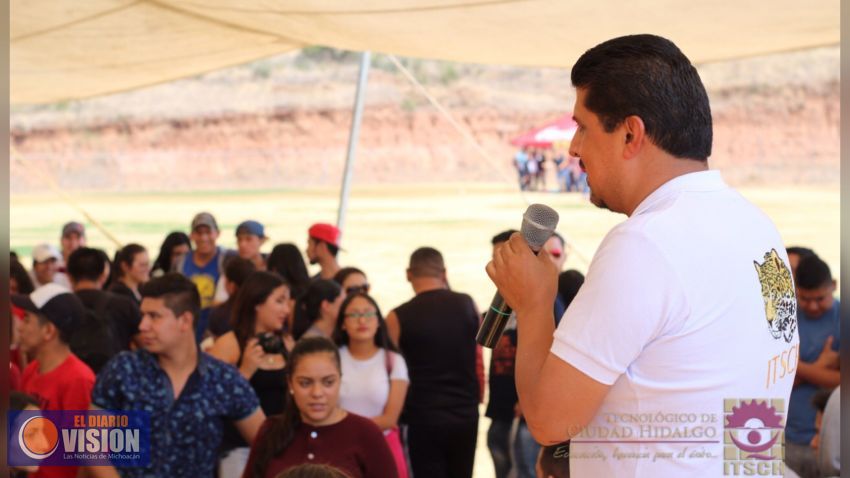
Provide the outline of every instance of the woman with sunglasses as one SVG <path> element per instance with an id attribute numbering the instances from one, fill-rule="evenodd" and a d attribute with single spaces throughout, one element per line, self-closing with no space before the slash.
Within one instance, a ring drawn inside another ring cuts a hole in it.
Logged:
<path id="1" fill-rule="evenodd" d="M 351 295 L 359 292 L 368 293 L 370 288 L 365 272 L 355 267 L 346 267 L 339 270 L 332 279 L 341 286 L 342 290 L 346 292 L 347 295 Z"/>
<path id="2" fill-rule="evenodd" d="M 397 421 L 401 413 L 409 383 L 406 363 L 390 340 L 384 319 L 375 300 L 364 292 L 357 292 L 348 296 L 341 306 L 334 337 L 339 349 L 343 371 L 340 395 L 340 404 L 342 408 L 362 416 L 371 418 L 384 433 L 388 445 L 393 454 L 400 478 L 407 478 L 407 468 L 397 426 Z"/>

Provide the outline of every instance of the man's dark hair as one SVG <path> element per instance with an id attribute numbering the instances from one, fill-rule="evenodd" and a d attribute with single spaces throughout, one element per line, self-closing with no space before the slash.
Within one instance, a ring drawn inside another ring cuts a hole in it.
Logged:
<path id="1" fill-rule="evenodd" d="M 446 271 L 442 254 L 437 250 L 431 247 L 420 247 L 411 254 L 409 265 L 409 271 L 415 277 L 440 277 Z"/>
<path id="2" fill-rule="evenodd" d="M 561 296 L 565 307 L 569 307 L 585 280 L 584 275 L 580 272 L 573 269 L 572 269 L 559 273 L 558 282 L 558 292 Z"/>
<path id="3" fill-rule="evenodd" d="M 789 255 L 793 254 L 798 256 L 801 258 L 810 256 L 815 255 L 813 250 L 809 248 L 798 246 L 791 246 L 786 248 L 786 253 Z"/>
<path id="4" fill-rule="evenodd" d="M 78 282 L 82 280 L 94 281 L 98 281 L 104 272 L 109 261 L 108 257 L 105 252 L 99 249 L 85 247 L 81 247 L 72 252 L 68 258 L 67 269 L 68 274 L 74 282 Z"/>
<path id="5" fill-rule="evenodd" d="M 815 290 L 828 285 L 832 284 L 832 276 L 828 265 L 816 255 L 802 256 L 796 269 L 796 286 L 802 289 L 811 290 Z"/>
<path id="6" fill-rule="evenodd" d="M 163 299 L 165 306 L 173 312 L 175 316 L 179 316 L 188 311 L 192 313 L 193 319 L 193 324 L 196 324 L 200 313 L 200 296 L 196 286 L 193 282 L 184 276 L 178 273 L 167 273 L 160 277 L 152 279 L 140 287 L 140 293 L 143 299 L 148 298 Z"/>
<path id="7" fill-rule="evenodd" d="M 712 118 L 706 91 L 695 68 L 684 54 L 670 40 L 654 35 L 643 34 L 619 37 L 597 45 L 583 54 L 572 68 L 571 81 L 576 88 L 586 89 L 584 106 L 599 117 L 606 131 L 611 132 L 629 116 L 636 115 L 643 121 L 648 138 L 662 150 L 678 158 L 686 158 L 704 161 L 710 156 L 712 144 Z"/>
<path id="8" fill-rule="evenodd" d="M 250 260 L 239 257 L 233 257 L 225 264 L 224 273 L 227 281 L 239 287 L 241 287 L 247 277 L 256 270 L 255 264 Z"/>
<path id="9" fill-rule="evenodd" d="M 510 229 L 499 233 L 492 237 L 491 242 L 492 246 L 505 242 L 509 240 L 512 234 L 518 232 L 518 231 L 514 229 Z"/>
<path id="10" fill-rule="evenodd" d="M 11 391 L 9 397 L 9 410 L 24 410 L 27 406 L 31 406 L 35 408 L 40 408 L 41 406 L 38 400 L 32 396 L 19 391 Z"/>

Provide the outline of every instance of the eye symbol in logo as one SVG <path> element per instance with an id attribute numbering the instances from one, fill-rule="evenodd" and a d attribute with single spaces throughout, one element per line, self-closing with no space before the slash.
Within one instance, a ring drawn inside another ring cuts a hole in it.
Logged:
<path id="1" fill-rule="evenodd" d="M 58 446 L 58 431 L 54 423 L 50 420 L 42 416 L 35 416 L 26 420 L 21 427 L 18 436 L 18 440 L 21 450 L 29 457 L 33 459 L 45 459 L 54 453 Z"/>
<path id="2" fill-rule="evenodd" d="M 750 453 L 747 458 L 753 458 L 763 460 L 774 460 L 776 457 L 759 454 L 772 448 L 780 436 L 779 432 L 772 433 L 771 430 L 782 429 L 782 418 L 773 407 L 769 407 L 765 402 L 756 403 L 753 399 L 750 403 L 742 402 L 740 407 L 733 407 L 732 414 L 727 416 L 727 425 L 725 429 L 729 430 L 731 440 L 740 450 Z"/>

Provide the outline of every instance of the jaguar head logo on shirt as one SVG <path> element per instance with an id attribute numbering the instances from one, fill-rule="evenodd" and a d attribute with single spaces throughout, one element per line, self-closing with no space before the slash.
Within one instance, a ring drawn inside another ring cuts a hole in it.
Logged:
<path id="1" fill-rule="evenodd" d="M 784 338 L 789 344 L 793 339 L 797 327 L 796 308 L 796 301 L 791 273 L 789 269 L 779 256 L 776 250 L 772 250 L 764 254 L 764 263 L 753 262 L 761 285 L 761 291 L 765 306 L 765 312 L 769 330 L 774 339 Z"/>

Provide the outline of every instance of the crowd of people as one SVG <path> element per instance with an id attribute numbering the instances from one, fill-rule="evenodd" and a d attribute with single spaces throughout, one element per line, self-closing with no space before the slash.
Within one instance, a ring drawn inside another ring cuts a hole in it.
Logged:
<path id="1" fill-rule="evenodd" d="M 550 148 L 536 148 L 526 146 L 517 151 L 513 158 L 513 166 L 517 172 L 520 189 L 524 191 L 546 191 L 546 163 L 551 162 L 555 172 L 558 192 L 579 192 L 585 194 L 589 193 L 586 172 L 581 168 L 579 158 L 571 156 L 563 151 Z"/>
<path id="2" fill-rule="evenodd" d="M 61 231 L 61 250 L 47 243 L 34 247 L 30 271 L 12 253 L 10 291 L 13 298 L 11 374 L 16 403 L 46 410 L 152 410 L 151 463 L 147 468 L 89 467 L 90 476 L 166 476 L 275 477 L 301 464 L 330 464 L 352 477 L 471 476 L 485 379 L 482 352 L 474 340 L 482 316 L 470 296 L 450 289 L 443 256 L 438 250 L 424 246 L 412 252 L 406 273 L 415 297 L 384 315 L 372 294 L 366 271 L 338 265 L 340 231 L 334 225 L 318 223 L 308 228 L 305 254 L 294 244 L 275 244 L 268 255 L 260 251 L 267 240 L 263 224 L 251 219 L 236 226 L 236 251 L 217 245 L 221 232 L 214 215 L 202 211 L 191 220 L 188 234 L 177 231 L 167 234 L 154 261 L 141 244 L 125 244 L 112 258 L 102 249 L 88 247 L 84 225 L 71 221 Z M 538 447 L 523 425 L 512 378 L 516 335 L 513 324 L 490 361 L 488 417 L 494 420 L 487 439 L 498 467 L 522 469 L 518 476 L 533 476 Z M 556 234 L 543 246 L 560 266 L 567 260 L 564 239 Z M 76 467 L 41 467 L 30 476 L 77 476 Z M 553 320 L 560 316 L 581 282 L 571 282 L 567 296 L 553 303 Z M 310 278 L 304 256 L 321 270 Z M 496 235 L 493 244 L 506 240 L 513 230 Z M 507 457 L 515 454 L 506 447 L 516 448 L 516 466 Z"/>
<path id="3" fill-rule="evenodd" d="M 220 233 L 215 217 L 204 211 L 193 218 L 188 235 L 177 231 L 167 235 L 154 262 L 140 244 L 126 244 L 111 260 L 103 250 L 87 247 L 84 226 L 73 221 L 61 229 L 61 250 L 43 243 L 33 249 L 33 265 L 29 271 L 12 255 L 10 289 L 13 300 L 11 385 L 20 403 L 47 409 L 153 410 L 152 459 L 150 467 L 118 469 L 120 476 L 167 476 L 274 477 L 301 464 L 329 464 L 353 477 L 472 476 L 479 418 L 478 408 L 485 390 L 481 350 L 474 341 L 481 315 L 469 295 L 450 290 L 442 254 L 426 246 L 412 252 L 406 273 L 415 297 L 384 315 L 371 293 L 366 272 L 356 267 L 341 267 L 338 262 L 340 230 L 329 224 L 314 224 L 308 231 L 306 258 L 322 270 L 311 278 L 298 246 L 278 243 L 268 255 L 260 251 L 267 238 L 262 224 L 251 219 L 236 227 L 237 251 L 215 245 Z M 828 476 L 839 468 L 836 450 L 838 385 L 839 301 L 833 297 L 836 285 L 825 262 L 809 249 L 791 246 L 788 255 L 797 289 L 800 357 L 787 420 L 786 464 L 803 477 Z M 529 432 L 518 398 L 514 375 L 517 345 L 516 320 L 512 318 L 491 357 L 487 379 L 489 395 L 485 416 L 491 420 L 486 439 L 497 477 L 532 478 L 542 449 Z M 584 281 L 582 273 L 569 269 L 561 272 L 551 318 L 557 324 Z M 561 271 L 567 258 L 567 244 L 557 232 L 542 246 Z M 31 476 L 76 476 L 74 467 L 42 467 Z M 517 231 L 508 229 L 491 238 L 494 251 Z M 568 476 L 565 460 L 555 461 L 551 476 Z M 114 476 L 108 468 L 91 467 L 92 476 Z"/>

